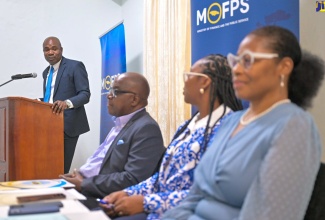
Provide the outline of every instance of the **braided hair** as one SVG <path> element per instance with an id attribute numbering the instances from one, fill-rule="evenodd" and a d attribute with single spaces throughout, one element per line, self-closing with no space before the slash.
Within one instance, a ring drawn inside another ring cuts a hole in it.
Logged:
<path id="1" fill-rule="evenodd" d="M 210 123 L 215 101 L 218 99 L 219 103 L 224 105 L 223 113 L 218 119 L 212 127 L 224 116 L 226 111 L 226 107 L 228 107 L 235 111 L 243 109 L 241 102 L 236 98 L 235 93 L 233 89 L 232 82 L 232 75 L 230 66 L 228 64 L 226 57 L 219 54 L 212 54 L 203 58 L 204 62 L 203 67 L 203 71 L 202 73 L 207 75 L 211 80 L 209 115 L 207 123 L 205 129 L 204 136 L 203 148 L 205 152 L 207 146 L 209 142 L 209 125 Z M 189 124 L 198 113 L 196 112 L 191 119 L 187 121 L 184 125 L 174 136 L 173 140 L 177 138 L 187 127 Z"/>

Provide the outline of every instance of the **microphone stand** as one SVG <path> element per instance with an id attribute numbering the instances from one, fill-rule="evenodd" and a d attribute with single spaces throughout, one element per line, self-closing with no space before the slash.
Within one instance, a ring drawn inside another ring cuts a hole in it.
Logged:
<path id="1" fill-rule="evenodd" d="M 1 87 L 6 84 L 14 80 L 12 79 L 0 85 L 0 87 Z"/>

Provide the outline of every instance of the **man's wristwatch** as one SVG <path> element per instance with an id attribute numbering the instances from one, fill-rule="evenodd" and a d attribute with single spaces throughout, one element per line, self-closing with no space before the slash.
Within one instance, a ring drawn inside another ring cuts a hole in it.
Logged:
<path id="1" fill-rule="evenodd" d="M 65 102 L 68 107 L 68 108 L 72 108 L 73 107 L 71 101 L 65 100 Z"/>

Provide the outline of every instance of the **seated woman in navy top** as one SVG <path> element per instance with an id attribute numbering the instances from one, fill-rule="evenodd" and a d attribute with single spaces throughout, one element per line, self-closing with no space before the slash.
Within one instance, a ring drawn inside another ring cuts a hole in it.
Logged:
<path id="1" fill-rule="evenodd" d="M 312 118 L 305 110 L 310 104 L 312 98 L 316 95 L 324 76 L 324 64 L 319 58 L 306 52 L 301 52 L 298 41 L 292 33 L 284 28 L 273 26 L 266 26 L 253 31 L 244 38 L 238 48 L 237 55 L 228 54 L 228 60 L 233 72 L 233 84 L 237 97 L 249 101 L 250 105 L 248 109 L 233 114 L 224 121 L 207 152 L 202 159 L 195 172 L 194 183 L 188 195 L 179 206 L 166 212 L 162 219 L 187 219 L 191 220 L 202 219 L 225 220 L 235 219 L 246 220 L 290 220 L 303 219 L 313 189 L 314 183 L 320 164 L 322 146 L 317 128 Z"/>
<path id="2" fill-rule="evenodd" d="M 162 160 L 159 171 L 150 178 L 134 186 L 127 188 L 123 191 L 115 192 L 103 199 L 115 205 L 114 209 L 109 209 L 108 212 L 111 216 L 125 216 L 120 219 L 159 219 L 162 213 L 180 203 L 181 200 L 185 198 L 193 181 L 194 170 L 208 146 L 210 141 L 218 131 L 219 127 L 223 122 L 224 118 L 232 112 L 242 108 L 241 102 L 237 100 L 232 86 L 231 71 L 226 58 L 220 55 L 210 55 L 197 61 L 192 67 L 190 72 L 184 73 L 184 99 L 186 103 L 189 103 L 197 107 L 198 113 L 192 118 L 179 127 Z"/>

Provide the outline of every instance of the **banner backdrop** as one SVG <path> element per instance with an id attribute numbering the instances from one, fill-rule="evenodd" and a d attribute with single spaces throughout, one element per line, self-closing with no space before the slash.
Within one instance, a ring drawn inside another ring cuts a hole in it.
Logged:
<path id="1" fill-rule="evenodd" d="M 126 58 L 125 41 L 124 24 L 122 23 L 112 29 L 104 35 L 100 37 L 100 41 L 102 54 L 102 75 L 101 98 L 101 104 L 100 127 L 100 143 L 102 143 L 110 130 L 114 125 L 111 114 L 109 116 L 107 105 L 107 95 L 111 88 L 111 84 L 117 74 L 121 73 L 126 72 Z"/>
<path id="2" fill-rule="evenodd" d="M 236 54 L 238 46 L 242 39 L 251 31 L 259 27 L 267 25 L 275 25 L 287 28 L 293 32 L 299 40 L 299 1 L 295 0 L 236 0 L 217 0 L 192 0 L 191 3 L 192 53 L 192 60 L 193 64 L 197 60 L 211 53 L 218 53 L 226 56 L 229 52 Z"/>
<path id="3" fill-rule="evenodd" d="M 234 0 L 203 0 L 191 0 L 191 34 L 192 40 L 191 44 L 192 48 L 192 63 L 205 56 L 213 53 L 221 54 L 225 56 L 230 52 L 236 54 L 238 46 L 242 39 L 251 31 L 259 27 L 267 25 L 275 25 L 287 28 L 293 32 L 299 40 L 299 1 L 293 0 Z M 243 106 L 246 108 L 250 104 L 242 99 Z M 196 112 L 196 108 L 192 107 L 192 113 Z"/>

